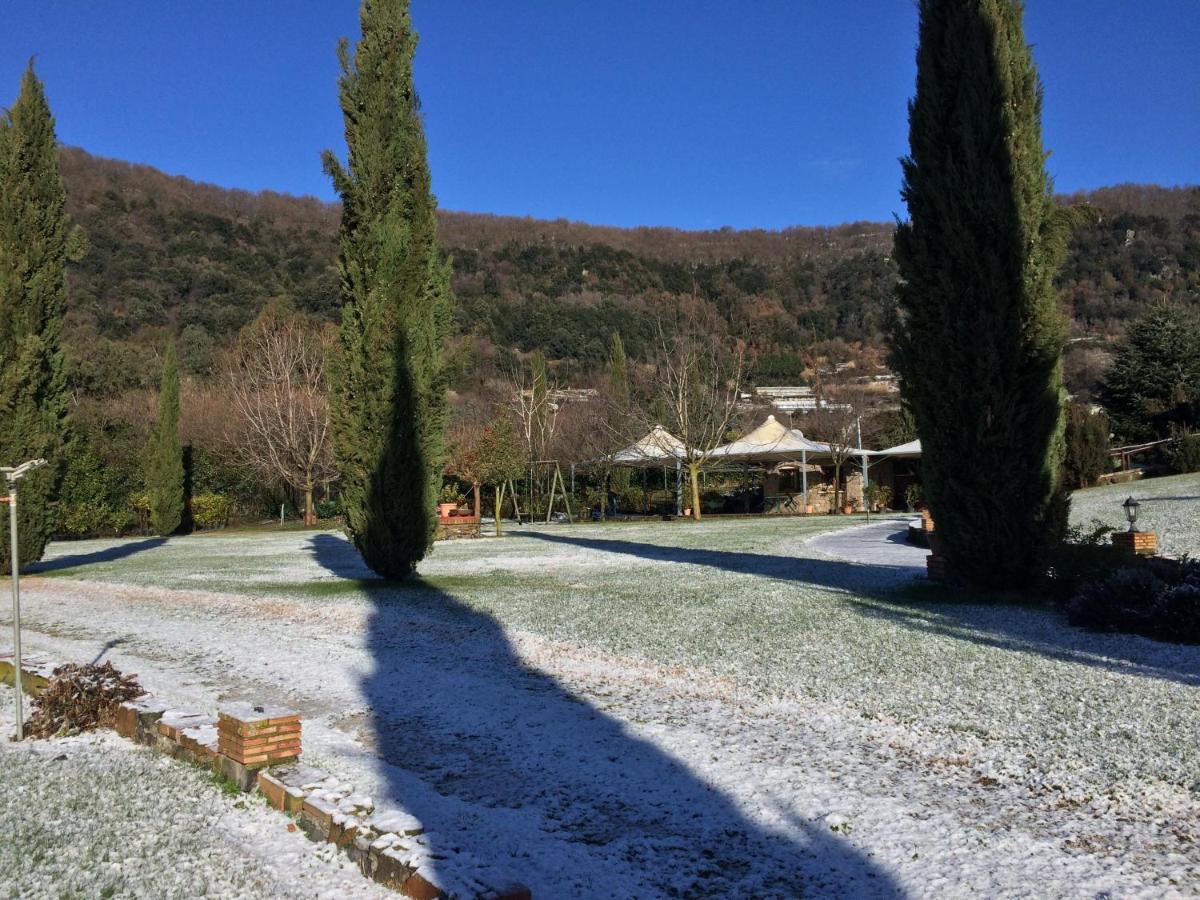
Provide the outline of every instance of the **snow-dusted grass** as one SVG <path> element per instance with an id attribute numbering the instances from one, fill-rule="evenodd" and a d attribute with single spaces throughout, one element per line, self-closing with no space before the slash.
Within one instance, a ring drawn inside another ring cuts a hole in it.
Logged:
<path id="1" fill-rule="evenodd" d="M 172 897 L 311 897 L 323 895 L 380 897 L 394 896 L 365 881 L 338 856 L 287 830 L 287 820 L 255 798 L 228 794 L 207 774 L 102 731 L 70 738 L 34 741 L 16 747 L 3 740 L 0 750 L 0 896 L 36 900 L 41 898 Z M 0 732 L 7 737 L 12 724 L 12 689 L 0 685 Z"/>
<path id="2" fill-rule="evenodd" d="M 670 799 L 685 776 L 713 786 L 759 827 L 813 847 L 811 834 L 833 834 L 910 892 L 926 887 L 940 897 L 973 888 L 999 894 L 1162 891 L 1200 873 L 1192 786 L 1200 782 L 1200 649 L 1072 630 L 1057 614 L 1029 605 L 999 605 L 922 586 L 908 570 L 858 565 L 827 555 L 805 541 L 846 523 L 844 518 L 737 520 L 514 528 L 506 538 L 442 543 L 421 567 L 422 582 L 397 588 L 375 580 L 340 536 L 322 532 L 218 534 L 156 542 L 88 542 L 54 545 L 47 561 L 54 578 L 29 580 L 30 644 L 54 652 L 93 653 L 111 638 L 122 642 L 107 651 L 154 689 L 182 696 L 259 691 L 306 708 L 308 752 L 361 778 L 381 777 L 371 757 L 380 743 L 407 771 L 413 797 L 434 790 L 469 804 L 446 815 L 473 848 L 499 829 L 506 839 L 488 852 L 513 855 L 549 895 L 603 896 L 597 872 L 635 880 L 650 897 L 696 866 L 694 824 Z M 721 862 L 717 892 L 755 893 L 776 870 L 768 852 L 746 873 Z M 618 836 L 660 783 L 665 794 L 650 804 L 664 820 L 634 856 Z M 529 845 L 516 825 L 499 827 L 487 810 L 512 804 L 555 849 Z M 638 776 L 665 764 L 616 736 L 648 742 L 682 767 L 664 776 Z M 592 746 L 609 748 L 580 774 L 567 765 Z M 394 715 L 405 738 L 399 744 L 373 720 Z M 606 760 L 628 760 L 631 782 L 616 782 Z M 599 714 L 562 729 L 577 707 Z M 830 870 L 808 861 L 801 868 L 809 881 Z M 984 828 L 1008 835 L 1000 845 L 979 837 Z M 861 872 L 841 886 L 880 884 Z M 555 717 L 526 723 L 550 702 Z M 577 699 L 568 704 L 547 699 L 561 690 Z M 530 686 L 528 671 L 547 681 Z"/>
<path id="3" fill-rule="evenodd" d="M 1155 531 L 1158 536 L 1160 551 L 1168 555 L 1200 557 L 1200 472 L 1186 475 L 1157 478 L 1084 490 L 1075 493 L 1072 504 L 1072 522 L 1085 528 L 1095 521 L 1123 530 L 1128 527 L 1122 504 L 1130 495 L 1140 502 L 1137 526 L 1140 530 Z"/>

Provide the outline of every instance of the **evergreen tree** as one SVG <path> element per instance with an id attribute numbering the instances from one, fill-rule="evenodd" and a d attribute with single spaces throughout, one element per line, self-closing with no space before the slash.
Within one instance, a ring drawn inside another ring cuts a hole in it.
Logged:
<path id="1" fill-rule="evenodd" d="M 389 579 L 409 576 L 431 547 L 436 527 L 435 505 L 441 483 L 446 405 L 446 376 L 443 353 L 451 322 L 450 269 L 439 248 L 419 101 L 413 84 L 412 64 L 417 42 L 406 0 L 364 0 L 360 8 L 361 36 L 352 58 L 345 39 L 338 45 L 342 72 L 339 85 L 348 155 L 345 167 L 327 150 L 323 163 L 343 201 L 340 243 L 342 319 L 331 369 L 331 420 L 341 496 L 350 535 L 369 567 Z"/>
<path id="2" fill-rule="evenodd" d="M 1131 325 L 1101 386 L 1100 397 L 1112 420 L 1114 430 L 1121 440 L 1131 442 L 1170 437 L 1176 430 L 1200 427 L 1200 316 L 1180 306 L 1161 304 L 1153 306 Z"/>
<path id="3" fill-rule="evenodd" d="M 1061 266 L 1072 216 L 1054 206 L 1041 138 L 1041 88 L 1022 29 L 1023 5 L 1015 0 L 920 0 L 916 96 L 909 104 L 910 154 L 903 162 L 903 193 L 911 218 L 897 229 L 894 254 L 900 271 L 899 314 L 892 337 L 892 360 L 922 441 L 925 496 L 938 527 L 949 571 L 957 577 L 982 586 L 1006 587 L 1027 584 L 1038 572 L 1047 549 L 1062 537 L 1067 506 L 1059 484 L 1064 449 L 1061 357 L 1066 327 L 1052 282 Z"/>
<path id="4" fill-rule="evenodd" d="M 184 511 L 184 462 L 179 430 L 180 406 L 180 369 L 174 339 L 168 343 L 162 370 L 158 418 L 149 442 L 145 474 L 145 486 L 149 504 L 151 527 L 160 536 L 170 535 L 179 529 Z"/>
<path id="5" fill-rule="evenodd" d="M 54 122 L 41 84 L 30 65 L 24 74 L 17 100 L 0 118 L 0 465 L 16 465 L 33 458 L 45 458 L 49 464 L 28 476 L 21 484 L 19 509 L 20 567 L 40 559 L 54 527 L 56 498 L 62 477 L 68 403 L 64 357 L 59 345 L 66 297 L 65 271 L 70 241 L 63 183 L 59 170 Z M 9 515 L 0 515 L 0 564 L 9 572 Z"/>
<path id="6" fill-rule="evenodd" d="M 1064 463 L 1064 475 L 1070 488 L 1081 488 L 1091 486 L 1101 476 L 1110 470 L 1109 443 L 1110 424 L 1107 416 L 1102 413 L 1091 411 L 1086 405 L 1072 404 L 1067 415 L 1065 433 L 1066 453 Z"/>
<path id="7" fill-rule="evenodd" d="M 609 391 L 612 408 L 610 428 L 617 437 L 623 440 L 626 436 L 631 415 L 630 394 L 627 359 L 623 343 L 619 332 L 614 331 L 611 338 L 608 368 Z M 617 467 L 612 469 L 609 478 L 610 488 L 619 496 L 628 491 L 633 471 L 625 467 Z"/>

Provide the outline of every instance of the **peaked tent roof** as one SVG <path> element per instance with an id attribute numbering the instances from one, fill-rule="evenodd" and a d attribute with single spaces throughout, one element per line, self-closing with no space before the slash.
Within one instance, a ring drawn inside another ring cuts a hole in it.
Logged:
<path id="1" fill-rule="evenodd" d="M 660 465 L 669 461 L 686 459 L 687 453 L 683 443 L 660 426 L 655 425 L 644 437 L 627 447 L 614 453 L 611 458 L 612 464 L 622 466 L 647 467 Z"/>
<path id="2" fill-rule="evenodd" d="M 829 445 L 808 440 L 799 430 L 787 428 L 770 414 L 763 423 L 744 436 L 730 443 L 715 448 L 710 455 L 714 459 L 772 462 L 799 460 L 805 453 L 816 456 L 829 455 Z"/>
<path id="3" fill-rule="evenodd" d="M 873 455 L 880 457 L 888 457 L 914 459 L 919 459 L 922 455 L 922 449 L 920 439 L 875 452 Z"/>

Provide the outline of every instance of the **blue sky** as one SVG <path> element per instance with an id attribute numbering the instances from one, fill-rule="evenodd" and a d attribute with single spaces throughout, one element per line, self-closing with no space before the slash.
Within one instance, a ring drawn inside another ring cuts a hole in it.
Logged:
<path id="1" fill-rule="evenodd" d="M 898 158 L 906 148 L 905 103 L 913 88 L 916 14 L 912 0 L 412 0 L 421 41 L 416 72 L 426 115 L 435 190 L 446 208 L 629 225 L 777 227 L 887 218 L 900 211 Z M 11 102 L 25 61 L 35 54 L 65 143 L 222 185 L 333 197 L 318 161 L 321 148 L 343 149 L 336 89 L 335 41 L 358 28 L 355 0 L 0 0 L 0 106 Z M 1122 182 L 1200 183 L 1200 4 L 1195 0 L 1029 0 L 1026 27 L 1046 88 L 1045 134 L 1057 187 L 1064 192 Z"/>

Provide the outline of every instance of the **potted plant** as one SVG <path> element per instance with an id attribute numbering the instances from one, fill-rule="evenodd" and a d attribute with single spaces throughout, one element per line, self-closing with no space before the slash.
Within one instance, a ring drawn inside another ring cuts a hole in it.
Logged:
<path id="1" fill-rule="evenodd" d="M 456 510 L 465 499 L 456 484 L 448 484 L 443 485 L 438 505 L 438 514 L 440 518 L 446 518 L 454 515 Z"/>
<path id="2" fill-rule="evenodd" d="M 920 484 L 914 483 L 910 483 L 905 489 L 905 500 L 908 512 L 915 512 L 921 506 L 923 499 L 922 488 Z"/>
<path id="3" fill-rule="evenodd" d="M 890 487 L 881 484 L 871 483 L 864 490 L 864 499 L 869 509 L 877 512 L 887 507 L 891 500 L 892 492 Z"/>

